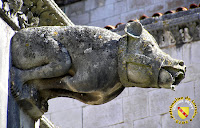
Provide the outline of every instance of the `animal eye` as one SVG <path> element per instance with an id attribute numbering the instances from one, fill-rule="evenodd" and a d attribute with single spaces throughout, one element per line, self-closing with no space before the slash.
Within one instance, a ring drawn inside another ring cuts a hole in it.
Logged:
<path id="1" fill-rule="evenodd" d="M 154 46 L 154 45 L 149 42 L 145 42 L 144 47 L 144 51 L 148 52 L 152 52 L 152 50 Z"/>

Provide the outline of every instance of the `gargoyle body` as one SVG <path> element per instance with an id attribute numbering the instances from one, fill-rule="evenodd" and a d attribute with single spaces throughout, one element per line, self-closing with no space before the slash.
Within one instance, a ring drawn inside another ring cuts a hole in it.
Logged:
<path id="1" fill-rule="evenodd" d="M 103 104 L 113 99 L 122 92 L 125 87 L 138 87 L 171 88 L 171 84 L 176 85 L 184 78 L 185 72 L 185 66 L 183 61 L 174 59 L 162 51 L 158 46 L 155 40 L 143 27 L 139 22 L 133 22 L 127 24 L 125 28 L 126 35 L 122 36 L 105 29 L 96 27 L 80 26 L 60 26 L 36 27 L 23 29 L 16 33 L 12 39 L 11 43 L 12 63 L 13 67 L 11 72 L 12 76 L 12 82 L 21 87 L 25 85 L 37 87 L 42 97 L 47 100 L 51 98 L 63 96 L 77 99 L 88 104 Z"/>

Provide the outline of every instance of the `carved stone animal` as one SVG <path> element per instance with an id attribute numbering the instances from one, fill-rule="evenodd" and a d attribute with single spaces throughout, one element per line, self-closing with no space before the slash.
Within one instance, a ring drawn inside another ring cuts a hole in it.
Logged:
<path id="1" fill-rule="evenodd" d="M 46 100 L 52 98 L 62 96 L 74 98 L 88 104 L 103 104 L 113 99 L 121 93 L 125 87 L 141 87 L 145 88 L 149 87 L 158 88 L 171 88 L 171 84 L 176 85 L 184 78 L 186 67 L 183 61 L 174 59 L 172 58 L 161 50 L 155 40 L 143 27 L 139 22 L 131 22 L 126 25 L 125 30 L 126 34 L 122 36 L 108 30 L 102 28 L 85 26 L 59 26 L 37 27 L 23 29 L 14 35 L 11 42 L 12 64 L 12 82 L 19 86 L 26 84 L 30 86 L 34 86 L 39 90 L 42 97 Z"/>

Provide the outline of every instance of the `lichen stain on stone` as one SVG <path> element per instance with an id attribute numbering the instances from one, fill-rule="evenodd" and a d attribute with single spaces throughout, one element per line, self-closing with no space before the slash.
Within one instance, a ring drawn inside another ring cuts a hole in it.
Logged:
<path id="1" fill-rule="evenodd" d="M 29 43 L 26 43 L 25 45 L 26 47 L 30 46 Z"/>
<path id="2" fill-rule="evenodd" d="M 100 39 L 102 39 L 102 36 L 100 35 L 97 37 Z"/>
<path id="3" fill-rule="evenodd" d="M 57 36 L 58 34 L 58 32 L 54 32 L 53 35 L 53 36 Z"/>

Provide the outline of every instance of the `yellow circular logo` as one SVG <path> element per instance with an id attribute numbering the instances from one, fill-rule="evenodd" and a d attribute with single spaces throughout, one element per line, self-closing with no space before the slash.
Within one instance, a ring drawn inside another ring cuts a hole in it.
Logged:
<path id="1" fill-rule="evenodd" d="M 170 114 L 171 118 L 175 120 L 175 122 L 181 124 L 185 124 L 192 120 L 196 115 L 197 113 L 197 107 L 193 99 L 191 102 L 191 100 L 188 96 L 184 98 L 183 97 L 177 98 L 175 98 L 174 102 L 171 104 L 169 112 L 170 112 Z"/>

